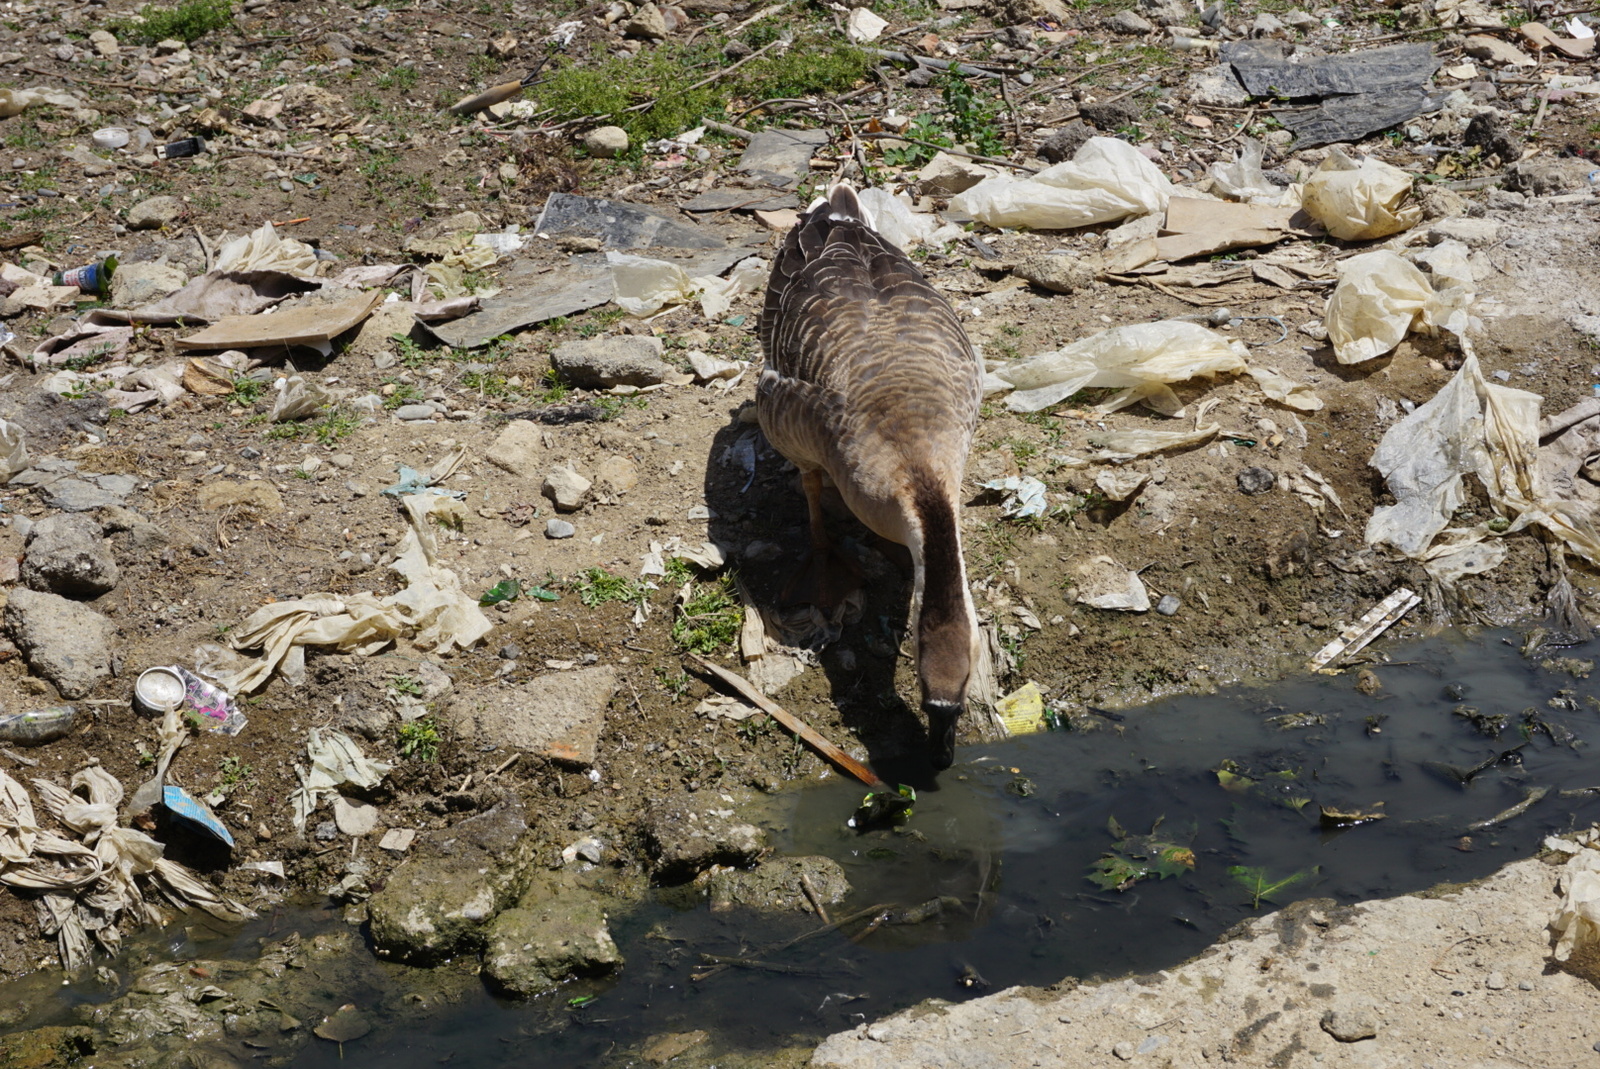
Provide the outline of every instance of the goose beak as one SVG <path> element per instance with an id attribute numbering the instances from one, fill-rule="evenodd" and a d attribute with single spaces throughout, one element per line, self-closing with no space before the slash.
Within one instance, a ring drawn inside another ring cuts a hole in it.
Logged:
<path id="1" fill-rule="evenodd" d="M 953 765 L 956 740 L 956 727 L 963 708 L 958 703 L 939 701 L 925 701 L 922 707 L 928 721 L 928 739 L 930 760 L 936 772 L 944 770 Z"/>

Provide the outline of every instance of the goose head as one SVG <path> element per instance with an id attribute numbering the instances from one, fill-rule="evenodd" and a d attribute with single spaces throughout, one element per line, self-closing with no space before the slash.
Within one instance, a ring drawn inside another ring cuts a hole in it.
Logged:
<path id="1" fill-rule="evenodd" d="M 979 634 L 969 599 L 962 597 L 956 604 L 945 607 L 933 599 L 924 603 L 918 630 L 917 667 L 921 692 L 921 708 L 927 719 L 930 760 L 936 770 L 946 769 L 953 763 L 958 721 L 966 709 L 968 688 L 977 660 L 976 641 Z"/>

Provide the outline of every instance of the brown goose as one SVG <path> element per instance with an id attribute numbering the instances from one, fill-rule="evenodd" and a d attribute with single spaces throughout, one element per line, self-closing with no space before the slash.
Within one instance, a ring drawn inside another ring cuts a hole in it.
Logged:
<path id="1" fill-rule="evenodd" d="M 757 384 L 757 412 L 768 441 L 800 470 L 809 508 L 812 553 L 807 569 L 788 593 L 824 605 L 838 597 L 840 561 L 831 552 L 820 503 L 825 479 L 834 485 L 857 518 L 878 535 L 909 547 L 915 570 L 910 616 L 932 763 L 941 770 L 953 762 L 956 728 L 979 657 L 979 632 L 966 580 L 959 523 L 960 489 L 981 401 L 979 362 L 953 310 L 903 253 L 877 234 L 852 188 L 838 184 L 799 220 L 775 260 L 764 303 L 760 333 L 766 364 Z"/>

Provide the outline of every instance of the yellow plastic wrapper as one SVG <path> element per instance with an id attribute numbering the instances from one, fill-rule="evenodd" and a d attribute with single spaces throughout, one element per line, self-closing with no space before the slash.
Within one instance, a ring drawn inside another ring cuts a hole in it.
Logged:
<path id="1" fill-rule="evenodd" d="M 1368 159 L 1358 164 L 1336 148 L 1305 183 L 1302 195 L 1302 207 L 1334 237 L 1345 240 L 1365 240 L 1385 237 L 1415 226 L 1422 218 L 1421 206 L 1408 202 L 1412 188 L 1412 178 L 1407 173 L 1376 159 Z"/>
<path id="2" fill-rule="evenodd" d="M 1469 325 L 1468 310 L 1475 295 L 1463 245 L 1448 241 L 1420 257 L 1433 271 L 1433 282 L 1413 263 L 1386 249 L 1354 256 L 1342 266 L 1339 282 L 1329 302 L 1324 320 L 1339 363 L 1358 364 L 1389 352 L 1415 328 L 1432 335 L 1443 327 L 1461 336 Z"/>
<path id="3" fill-rule="evenodd" d="M 986 179 L 950 200 L 953 207 L 984 223 L 999 227 L 1027 226 L 1036 229 L 1067 229 L 1165 210 L 1173 188 L 1163 173 L 1134 147 L 1116 138 L 1095 137 L 1088 140 L 1071 161 L 1060 163 L 1026 179 L 995 177 Z"/>

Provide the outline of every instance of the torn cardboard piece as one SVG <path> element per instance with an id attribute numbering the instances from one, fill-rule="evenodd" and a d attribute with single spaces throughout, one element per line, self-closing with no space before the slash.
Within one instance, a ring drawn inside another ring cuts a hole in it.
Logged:
<path id="1" fill-rule="evenodd" d="M 272 346 L 302 346 L 315 349 L 325 356 L 332 354 L 332 339 L 362 323 L 385 297 L 381 291 L 351 293 L 339 299 L 323 303 L 305 303 L 293 308 L 247 316 L 229 316 L 196 333 L 177 340 L 176 344 L 179 349 L 250 349 Z"/>
<path id="2" fill-rule="evenodd" d="M 1321 234 L 1321 228 L 1305 213 L 1291 207 L 1209 200 L 1174 196 L 1168 201 L 1165 223 L 1154 243 L 1155 259 L 1174 262 L 1233 249 L 1273 244 L 1289 236 L 1309 237 Z"/>

